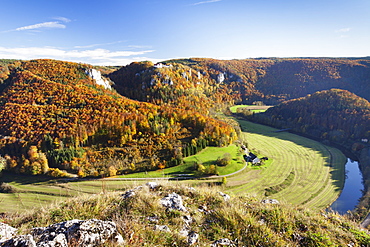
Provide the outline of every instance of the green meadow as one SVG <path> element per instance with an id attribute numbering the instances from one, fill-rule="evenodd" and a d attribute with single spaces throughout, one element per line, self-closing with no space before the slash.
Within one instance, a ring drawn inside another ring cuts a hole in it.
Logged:
<path id="1" fill-rule="evenodd" d="M 262 166 L 253 166 L 249 164 L 247 168 L 243 169 L 245 165 L 240 148 L 235 144 L 223 148 L 213 147 L 208 147 L 195 155 L 185 158 L 183 165 L 156 171 L 124 175 L 119 178 L 96 180 L 83 180 L 53 179 L 4 173 L 2 180 L 16 190 L 14 193 L 0 193 L 0 212 L 20 212 L 38 206 L 44 206 L 54 201 L 63 200 L 67 198 L 85 194 L 103 193 L 107 191 L 117 191 L 158 179 L 173 178 L 184 175 L 195 176 L 194 163 L 200 163 L 207 167 L 215 163 L 218 157 L 222 157 L 226 153 L 231 153 L 231 165 L 217 168 L 219 175 L 227 175 L 227 185 L 222 189 L 232 194 L 249 194 L 258 198 L 271 198 L 297 205 L 304 205 L 312 209 L 323 209 L 330 205 L 339 195 L 344 183 L 346 157 L 338 150 L 309 139 L 286 132 L 278 132 L 273 128 L 240 120 L 239 122 L 243 130 L 241 138 L 248 143 L 248 149 L 260 157 L 269 157 Z M 197 179 L 180 181 L 168 181 L 172 183 L 185 183 L 193 186 L 202 185 L 213 185 L 221 183 L 221 178 L 217 176 L 210 176 Z"/>
<path id="2" fill-rule="evenodd" d="M 339 195 L 344 183 L 346 157 L 337 149 L 303 137 L 286 132 L 276 132 L 276 129 L 246 121 L 239 121 L 243 130 L 243 138 L 248 141 L 248 148 L 253 150 L 261 156 L 267 156 L 271 162 L 269 165 L 256 170 L 247 170 L 240 174 L 228 179 L 228 190 L 236 194 L 241 193 L 246 193 L 255 195 L 261 198 L 265 197 L 272 198 L 298 205 L 304 205 L 310 208 L 316 208 L 321 209 L 325 208 L 333 202 Z"/>
<path id="3" fill-rule="evenodd" d="M 255 113 L 265 112 L 267 109 L 271 107 L 272 106 L 265 106 L 249 105 L 235 105 L 231 107 L 230 106 L 230 111 L 233 113 L 237 113 L 237 109 L 240 108 L 246 108 L 250 110 Z"/>

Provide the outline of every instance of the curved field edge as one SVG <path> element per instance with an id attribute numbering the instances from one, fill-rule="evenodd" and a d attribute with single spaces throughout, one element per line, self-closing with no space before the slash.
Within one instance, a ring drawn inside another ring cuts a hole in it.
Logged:
<path id="1" fill-rule="evenodd" d="M 339 150 L 309 139 L 286 132 L 278 132 L 273 128 L 241 120 L 240 124 L 243 129 L 242 137 L 248 142 L 248 148 L 259 155 L 259 157 L 265 156 L 269 158 L 265 165 L 258 168 L 254 167 L 249 167 L 234 175 L 227 177 L 227 185 L 225 190 L 233 194 L 250 194 L 261 199 L 268 197 L 297 205 L 304 205 L 310 208 L 323 209 L 329 206 L 339 196 L 345 180 L 345 166 L 346 158 Z M 69 181 L 47 180 L 35 177 L 24 176 L 14 177 L 5 176 L 7 182 L 20 191 L 10 194 L 0 193 L 0 212 L 10 212 L 23 211 L 38 205 L 42 206 L 56 200 L 63 200 L 67 197 L 71 197 L 83 194 L 91 194 L 119 190 L 129 184 L 142 184 L 144 181 L 104 180 L 91 180 Z M 186 157 L 188 166 L 192 166 L 195 159 L 204 163 L 210 162 L 206 159 L 217 159 L 222 152 L 231 152 L 233 157 L 238 154 L 236 145 L 232 145 L 226 148 L 220 149 L 218 155 L 213 148 L 208 148 L 194 156 Z M 172 183 L 185 183 L 194 186 L 201 184 L 220 184 L 221 178 L 214 177 L 197 180 L 176 181 Z M 154 180 L 158 177 L 169 176 L 170 173 L 184 173 L 184 167 L 174 167 L 160 171 L 152 177 L 148 176 L 148 180 Z M 241 169 L 243 165 L 230 165 L 235 170 Z M 268 196 L 269 188 L 279 188 L 273 193 Z M 223 171 L 222 173 L 226 174 L 232 171 Z"/>
<path id="2" fill-rule="evenodd" d="M 297 205 L 304 205 L 310 208 L 324 209 L 337 199 L 343 187 L 345 178 L 345 169 L 346 157 L 337 149 L 309 139 L 286 132 L 276 132 L 277 129 L 245 121 L 239 120 L 243 130 L 243 138 L 247 140 L 251 150 L 255 150 L 261 156 L 265 156 L 272 159 L 271 163 L 259 170 L 247 170 L 229 179 L 228 186 L 229 191 L 237 194 L 242 193 L 252 194 L 261 198 L 272 198 Z M 271 188 L 280 188 L 272 194 L 265 192 L 270 192 Z"/>
<path id="3" fill-rule="evenodd" d="M 218 158 L 222 158 L 225 153 L 229 153 L 231 156 L 231 164 L 223 167 L 221 166 L 217 166 L 217 171 L 219 175 L 227 175 L 238 171 L 242 169 L 245 165 L 240 149 L 237 145 L 233 144 L 226 147 L 207 147 L 198 153 L 194 155 L 184 158 L 184 164 L 173 167 L 167 168 L 160 170 L 145 172 L 135 173 L 118 176 L 116 177 L 125 179 L 126 178 L 167 178 L 165 177 L 171 178 L 178 177 L 178 175 L 184 175 L 195 176 L 196 169 L 194 169 L 194 164 L 197 163 L 203 164 L 205 167 L 209 167 L 210 165 L 215 164 Z"/>

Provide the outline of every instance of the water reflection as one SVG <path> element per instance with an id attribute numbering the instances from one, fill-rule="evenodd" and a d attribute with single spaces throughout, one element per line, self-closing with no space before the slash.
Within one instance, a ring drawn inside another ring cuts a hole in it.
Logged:
<path id="1" fill-rule="evenodd" d="M 340 214 L 344 214 L 349 210 L 353 210 L 357 204 L 362 195 L 362 191 L 364 188 L 362 181 L 363 181 L 362 175 L 357 161 L 353 161 L 348 159 L 345 167 L 346 171 L 346 177 L 344 187 L 342 192 L 337 200 L 332 204 L 330 208 L 340 213 Z"/>

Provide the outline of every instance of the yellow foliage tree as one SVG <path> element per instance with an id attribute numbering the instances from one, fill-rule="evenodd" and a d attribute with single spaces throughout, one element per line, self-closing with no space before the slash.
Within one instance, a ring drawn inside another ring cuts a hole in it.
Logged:
<path id="1" fill-rule="evenodd" d="M 111 166 L 108 168 L 108 172 L 110 177 L 115 176 L 116 176 L 117 172 L 117 170 L 114 166 Z"/>

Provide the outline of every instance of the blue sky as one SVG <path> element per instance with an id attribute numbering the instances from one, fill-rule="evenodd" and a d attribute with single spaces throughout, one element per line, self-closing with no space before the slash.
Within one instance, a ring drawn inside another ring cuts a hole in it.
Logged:
<path id="1" fill-rule="evenodd" d="M 223 59 L 238 59 L 258 57 L 355 57 L 370 56 L 370 0 L 191 0 L 106 0 L 102 1 L 92 0 L 35 0 L 31 1 L 17 0 L 0 0 L 1 11 L 0 20 L 0 58 L 30 59 L 47 58 L 103 65 L 125 65 L 134 61 L 150 60 L 154 62 L 175 58 L 204 57 Z"/>

